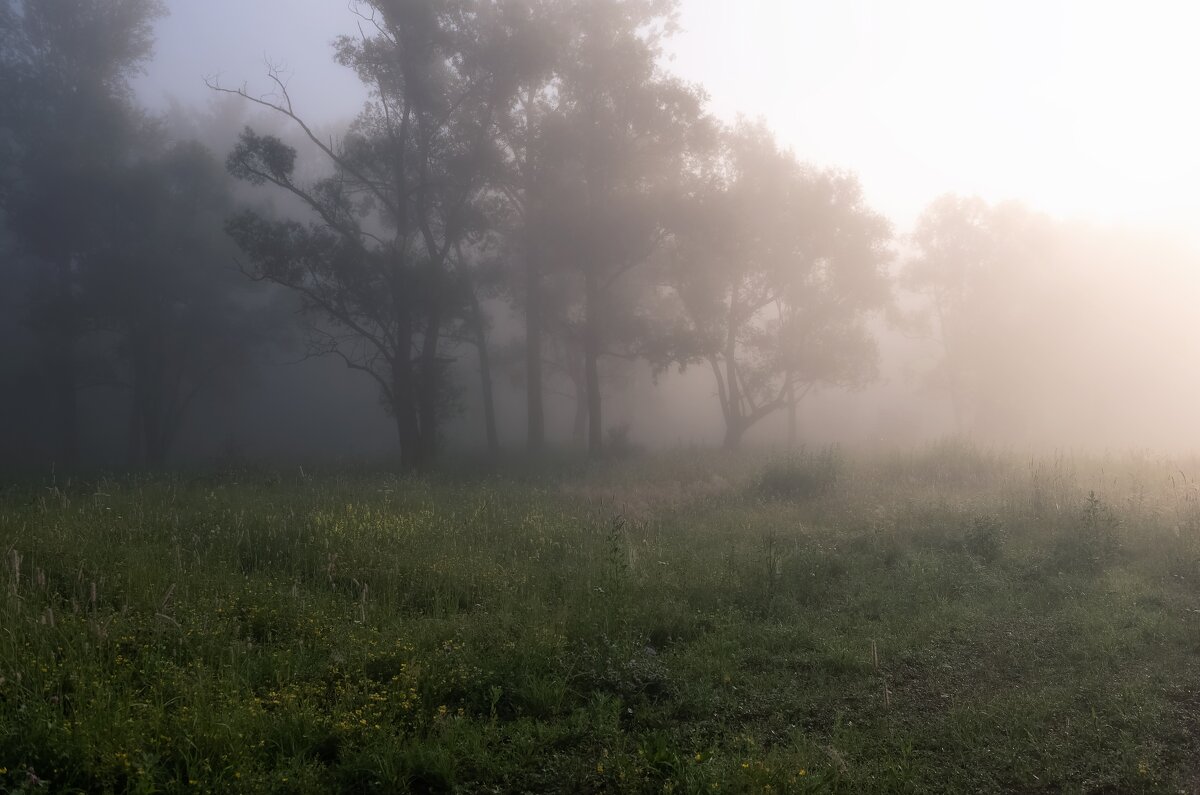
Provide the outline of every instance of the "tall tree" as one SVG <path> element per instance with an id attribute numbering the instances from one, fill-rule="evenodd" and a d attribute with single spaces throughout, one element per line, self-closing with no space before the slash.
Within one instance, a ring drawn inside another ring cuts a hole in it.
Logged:
<path id="1" fill-rule="evenodd" d="M 97 328 L 114 333 L 117 370 L 131 397 L 127 458 L 131 465 L 163 466 L 194 399 L 240 373 L 267 337 L 264 325 L 273 318 L 246 293 L 244 281 L 229 265 L 234 252 L 222 226 L 232 206 L 227 176 L 209 152 L 194 142 L 153 147 L 154 141 L 146 141 L 147 153 L 122 171 L 102 216 L 107 242 L 97 250 L 95 265 L 87 270 L 85 286 Z"/>
<path id="2" fill-rule="evenodd" d="M 545 325 L 545 282 L 550 264 L 544 247 L 547 189 L 543 123 L 557 109 L 556 69 L 564 54 L 564 6 L 554 0 L 530 0 L 513 8 L 521 16 L 519 48 L 524 55 L 520 81 L 507 112 L 498 115 L 498 141 L 505 158 L 495 187 L 503 200 L 499 222 L 507 229 L 508 255 L 521 265 L 513 275 L 510 296 L 523 309 L 525 337 L 524 350 L 527 432 L 527 449 L 536 455 L 546 444 L 543 361 L 543 340 Z"/>
<path id="3" fill-rule="evenodd" d="M 83 381 L 79 344 L 89 325 L 81 281 L 105 232 L 97 224 L 115 174 L 133 158 L 144 121 L 133 106 L 128 82 L 151 53 L 153 20 L 165 10 L 159 0 L 4 0 L 0 5 L 0 160 L 7 170 L 0 184 L 0 203 L 18 248 L 34 267 L 25 317 L 39 348 L 38 359 L 60 436 L 58 462 L 71 467 L 79 457 L 78 392 Z"/>
<path id="4" fill-rule="evenodd" d="M 684 203 L 675 222 L 671 256 L 665 261 L 664 276 L 675 297 L 677 313 L 654 358 L 659 363 L 706 363 L 713 372 L 725 425 L 724 446 L 736 447 L 748 429 L 773 413 L 792 407 L 817 384 L 856 385 L 874 373 L 875 347 L 865 321 L 888 302 L 889 223 L 866 207 L 858 183 L 850 176 L 807 168 L 779 148 L 763 127 L 744 124 L 727 133 L 716 155 L 698 171 L 690 200 Z"/>
<path id="5" fill-rule="evenodd" d="M 663 40 L 673 29 L 675 3 L 667 0 L 579 0 L 569 5 L 570 30 L 556 85 L 559 108 L 543 122 L 550 197 L 546 222 L 553 234 L 546 244 L 579 279 L 581 302 L 578 312 L 587 398 L 588 448 L 596 456 L 604 446 L 600 357 L 619 351 L 620 330 L 631 328 L 638 302 L 620 299 L 644 295 L 643 291 L 625 291 L 630 274 L 649 260 L 663 239 L 667 213 L 688 153 L 706 138 L 708 126 L 702 112 L 701 96 L 697 89 L 665 74 L 659 65 Z"/>
<path id="6" fill-rule="evenodd" d="M 252 275 L 297 290 L 314 320 L 309 329 L 314 352 L 339 355 L 348 366 L 374 377 L 396 421 L 403 466 L 422 468 L 433 463 L 448 363 L 442 347 L 447 326 L 464 312 L 462 294 L 451 275 L 450 253 L 484 222 L 478 204 L 499 163 L 495 132 L 497 113 L 509 107 L 520 78 L 519 48 L 514 44 L 513 4 L 480 0 L 439 0 L 421 3 L 374 0 L 355 4 L 364 24 L 361 38 L 342 37 L 337 44 L 337 61 L 355 70 L 372 91 L 370 102 L 343 141 L 333 143 L 319 137 L 298 113 L 282 80 L 272 74 L 277 90 L 274 97 L 254 97 L 243 89 L 232 91 L 293 121 L 332 168 L 331 176 L 308 185 L 296 179 L 296 151 L 275 138 L 247 131 L 228 161 L 232 173 L 251 182 L 272 184 L 300 199 L 315 215 L 314 221 L 275 221 L 245 212 L 231 222 L 230 231 L 249 257 Z"/>

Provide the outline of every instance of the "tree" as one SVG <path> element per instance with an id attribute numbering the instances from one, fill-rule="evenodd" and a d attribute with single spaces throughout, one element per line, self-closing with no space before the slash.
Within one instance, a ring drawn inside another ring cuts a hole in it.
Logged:
<path id="1" fill-rule="evenodd" d="M 1015 405 L 1012 385 L 1042 383 L 1037 364 L 1052 361 L 1051 348 L 1066 336 L 1050 330 L 1058 326 L 1083 327 L 1083 318 L 1067 321 L 1079 298 L 1079 288 L 1047 285 L 1045 276 L 1058 272 L 1065 274 L 1061 249 L 1068 242 L 1052 221 L 1015 203 L 990 205 L 978 198 L 947 195 L 934 200 L 919 217 L 911 237 L 914 253 L 905 263 L 900 284 L 922 299 L 921 314 L 939 351 L 937 362 L 928 374 L 931 384 L 949 394 L 956 431 L 962 434 L 981 425 L 1016 433 L 1028 420 L 1029 408 Z M 1042 356 L 1030 357 L 1024 352 L 1038 348 Z M 1053 307 L 1043 314 L 1038 306 Z"/>
<path id="2" fill-rule="evenodd" d="M 133 106 L 128 81 L 151 53 L 153 21 L 165 10 L 158 0 L 2 0 L 0 8 L 0 154 L 5 170 L 0 186 L 0 203 L 18 251 L 32 267 L 23 315 L 39 349 L 36 357 L 60 437 L 57 458 L 61 465 L 72 467 L 79 457 L 78 392 L 85 382 L 79 342 L 89 329 L 82 280 L 105 233 L 95 222 L 108 200 L 114 177 L 133 156 L 144 121 Z"/>
<path id="3" fill-rule="evenodd" d="M 981 199 L 945 195 L 935 200 L 921 214 L 910 237 L 917 253 L 906 262 L 902 280 L 903 286 L 923 296 L 934 339 L 941 350 L 940 361 L 930 377 L 949 394 L 957 433 L 964 431 L 969 360 L 960 346 L 966 344 L 962 327 L 963 315 L 981 273 L 990 269 L 997 253 L 989 222 L 991 210 Z"/>
<path id="4" fill-rule="evenodd" d="M 509 107 L 520 78 L 519 48 L 514 44 L 513 4 L 480 0 L 439 0 L 421 3 L 372 1 L 355 4 L 364 24 L 362 37 L 338 39 L 337 61 L 355 70 L 372 91 L 371 100 L 343 140 L 333 143 L 317 136 L 294 108 L 285 83 L 273 72 L 276 94 L 258 98 L 241 89 L 232 91 L 293 121 L 332 168 L 330 177 L 303 185 L 295 176 L 296 151 L 278 139 L 247 131 L 227 162 L 232 173 L 255 184 L 272 184 L 301 200 L 313 213 L 312 221 L 273 221 L 254 213 L 241 213 L 228 228 L 248 257 L 251 275 L 296 290 L 314 322 L 309 325 L 311 352 L 339 355 L 348 366 L 373 377 L 396 421 L 403 467 L 425 468 L 433 462 L 448 367 L 441 345 L 448 325 L 465 311 L 450 260 L 452 252 L 485 224 L 479 201 L 499 162 L 494 135 L 497 113 Z"/>
<path id="5" fill-rule="evenodd" d="M 604 446 L 600 357 L 634 352 L 620 347 L 620 332 L 636 326 L 640 300 L 647 292 L 626 289 L 630 274 L 648 261 L 662 242 L 669 208 L 690 151 L 705 140 L 709 128 L 703 114 L 698 90 L 665 74 L 659 66 L 662 39 L 673 29 L 674 2 L 663 0 L 579 0 L 569 6 L 570 31 L 554 88 L 560 105 L 543 120 L 543 160 L 547 175 L 546 240 L 541 242 L 577 276 L 581 301 L 576 316 L 581 333 L 587 400 L 588 450 L 597 456 Z"/>
<path id="6" fill-rule="evenodd" d="M 527 425 L 527 449 L 535 455 L 545 447 L 545 424 L 543 358 L 543 339 L 545 324 L 545 283 L 549 264 L 543 244 L 547 214 L 547 180 L 543 128 L 545 120 L 557 110 L 559 97 L 556 87 L 557 68 L 563 56 L 564 27 L 563 4 L 550 0 L 534 0 L 513 7 L 522 13 L 520 51 L 525 54 L 520 81 L 507 112 L 498 115 L 498 142 L 504 157 L 499 177 L 493 186 L 503 200 L 500 206 L 506 211 L 495 216 L 506 231 L 508 255 L 521 266 L 511 275 L 510 296 L 523 310 L 525 324 L 524 361 Z"/>
<path id="7" fill-rule="evenodd" d="M 102 218 L 109 241 L 96 252 L 96 262 L 87 272 L 84 286 L 97 327 L 114 335 L 119 382 L 131 392 L 127 461 L 132 465 L 164 466 L 173 443 L 195 398 L 241 372 L 267 337 L 264 325 L 273 318 L 247 296 L 243 281 L 229 265 L 234 251 L 222 228 L 232 206 L 227 177 L 208 151 L 196 143 L 159 144 L 147 139 L 143 158 L 122 170 Z"/>
<path id="8" fill-rule="evenodd" d="M 866 207 L 857 181 L 850 176 L 807 168 L 777 146 L 763 127 L 743 124 L 728 132 L 714 158 L 702 165 L 690 197 L 675 219 L 672 252 L 663 269 L 676 301 L 675 323 L 664 335 L 653 358 L 659 365 L 707 363 L 713 372 L 725 425 L 724 446 L 736 447 L 749 428 L 777 411 L 793 407 L 815 384 L 858 385 L 874 374 L 875 346 L 865 323 L 871 312 L 884 307 L 890 297 L 886 269 L 889 259 L 889 223 Z"/>

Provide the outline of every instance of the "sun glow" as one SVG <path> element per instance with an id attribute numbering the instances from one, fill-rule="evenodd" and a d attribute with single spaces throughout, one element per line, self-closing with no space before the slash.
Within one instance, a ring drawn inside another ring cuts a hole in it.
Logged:
<path id="1" fill-rule="evenodd" d="M 1200 172 L 1199 49 L 1193 45 L 1200 9 L 1183 3 L 1137 4 L 1071 1 L 996 3 L 858 1 L 835 5 L 783 0 L 754 0 L 731 4 L 693 0 L 684 7 L 681 36 L 674 51 L 674 69 L 707 85 L 720 114 L 763 116 L 802 157 L 859 171 L 870 193 L 902 223 L 934 195 L 948 190 L 980 194 L 991 200 L 1015 198 L 1056 214 L 1188 228 L 1200 214 L 1195 185 Z"/>

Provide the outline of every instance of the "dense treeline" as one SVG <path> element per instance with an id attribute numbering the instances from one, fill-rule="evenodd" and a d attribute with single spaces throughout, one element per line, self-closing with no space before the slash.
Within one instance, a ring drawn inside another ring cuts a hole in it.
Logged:
<path id="1" fill-rule="evenodd" d="M 854 175 L 806 165 L 759 123 L 722 124 L 707 111 L 704 91 L 663 69 L 663 42 L 675 31 L 672 0 L 359 0 L 359 35 L 336 40 L 333 59 L 356 72 L 371 94 L 359 117 L 335 137 L 293 105 L 286 80 L 276 73 L 267 95 L 213 82 L 214 96 L 231 95 L 253 119 L 232 147 L 140 108 L 129 84 L 151 52 L 153 23 L 165 10 L 157 0 L 6 0 L 0 4 L 1 331 L 7 341 L 0 387 L 0 459 L 79 466 L 83 396 L 104 392 L 103 423 L 119 416 L 128 465 L 163 467 L 198 400 L 219 404 L 266 360 L 331 356 L 374 385 L 394 426 L 404 468 L 430 467 L 466 401 L 484 417 L 482 445 L 495 455 L 501 444 L 496 394 L 514 377 L 519 380 L 528 450 L 548 446 L 546 396 L 568 389 L 576 440 L 596 455 L 621 432 L 606 421 L 605 397 L 636 369 L 659 376 L 680 369 L 705 373 L 729 448 L 767 417 L 786 416 L 794 444 L 796 407 L 815 387 L 860 387 L 879 375 L 878 320 L 925 339 L 925 383 L 948 396 L 958 432 L 1031 428 L 1056 387 L 1063 402 L 1098 385 L 1068 368 L 1095 338 L 1094 303 L 1075 277 L 1099 248 L 1097 236 L 1018 207 L 948 196 L 933 203 L 906 237 L 870 208 Z"/>

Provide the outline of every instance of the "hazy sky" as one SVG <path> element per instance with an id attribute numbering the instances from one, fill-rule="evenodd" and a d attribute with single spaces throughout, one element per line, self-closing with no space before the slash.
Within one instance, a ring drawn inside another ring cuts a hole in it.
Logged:
<path id="1" fill-rule="evenodd" d="M 905 228 L 926 201 L 945 191 L 977 193 L 989 199 L 1019 198 L 1056 214 L 1167 225 L 1188 233 L 1200 213 L 1200 48 L 1193 44 L 1200 8 L 1184 2 L 904 0 L 683 0 L 682 32 L 672 47 L 675 72 L 706 87 L 720 116 L 762 116 L 803 159 L 857 171 L 873 204 Z M 264 57 L 288 65 L 299 108 L 319 120 L 352 116 L 364 96 L 353 75 L 330 62 L 329 40 L 355 24 L 343 0 L 171 0 L 172 16 L 161 24 L 157 58 L 140 86 L 149 101 L 171 94 L 189 102 L 204 100 L 203 76 L 219 74 L 226 84 L 262 85 Z"/>

